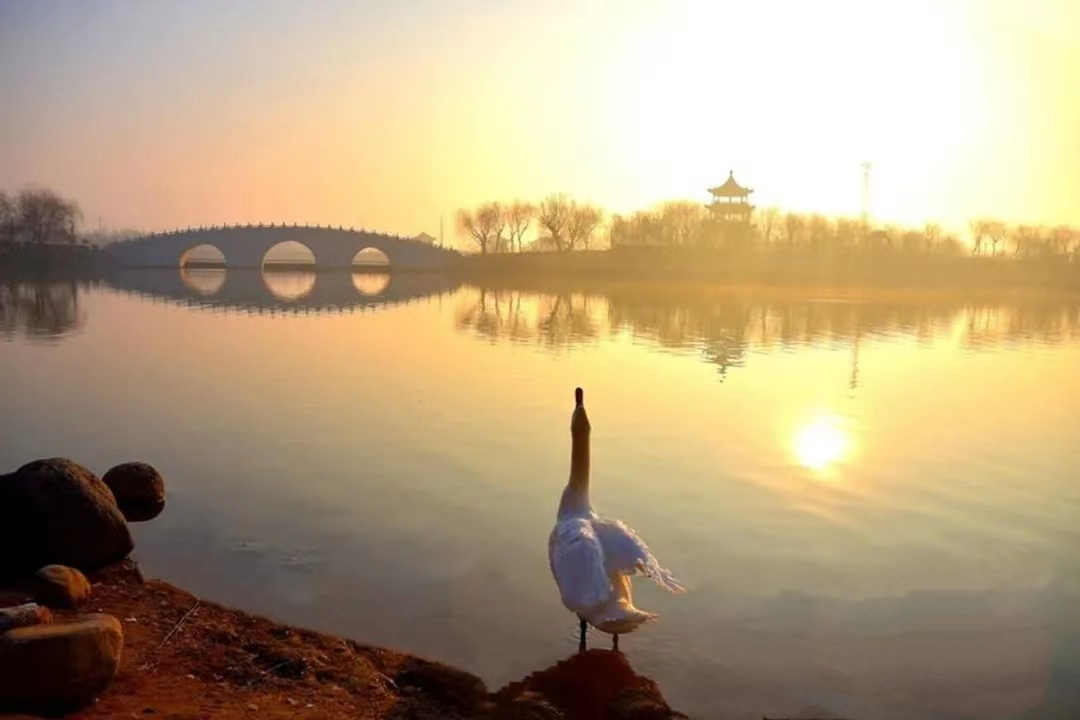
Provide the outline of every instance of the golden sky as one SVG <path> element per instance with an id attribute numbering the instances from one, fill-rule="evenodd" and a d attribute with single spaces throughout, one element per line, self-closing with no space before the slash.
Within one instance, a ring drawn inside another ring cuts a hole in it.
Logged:
<path id="1" fill-rule="evenodd" d="M 681 196 L 707 201 L 705 190 L 734 170 L 758 204 L 854 215 L 861 209 L 861 163 L 871 162 L 871 212 L 881 220 L 918 224 L 932 219 L 961 229 L 975 215 L 995 215 L 1013 222 L 1080 223 L 1080 4 L 1070 0 L 829 0 L 552 2 L 404 0 L 396 3 L 351 2 L 33 3 L 0 0 L 0 89 L 8 109 L 0 130 L 0 189 L 44 183 L 80 200 L 89 224 L 147 229 L 238 221 L 294 221 L 366 226 L 399 233 L 438 232 L 442 214 L 449 234 L 456 208 L 489 199 L 536 198 L 560 190 L 623 212 Z"/>

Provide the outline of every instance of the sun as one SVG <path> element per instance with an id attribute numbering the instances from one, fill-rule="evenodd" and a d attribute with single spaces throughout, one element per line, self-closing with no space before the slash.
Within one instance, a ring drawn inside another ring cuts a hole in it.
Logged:
<path id="1" fill-rule="evenodd" d="M 794 453 L 799 464 L 811 470 L 820 471 L 842 460 L 847 455 L 850 445 L 849 437 L 838 418 L 825 414 L 817 417 L 810 423 L 799 428 L 795 436 L 793 445 Z"/>

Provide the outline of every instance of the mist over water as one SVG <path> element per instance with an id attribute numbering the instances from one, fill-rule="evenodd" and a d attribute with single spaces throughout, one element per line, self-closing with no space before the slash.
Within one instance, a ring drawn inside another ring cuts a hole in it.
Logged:
<path id="1" fill-rule="evenodd" d="M 675 598 L 638 581 L 634 602 L 661 615 L 660 622 L 622 639 L 622 648 L 636 670 L 656 680 L 673 706 L 695 717 L 784 717 L 803 712 L 858 718 L 1058 718 L 1080 712 L 1080 529 L 1080 489 L 1074 481 L 1080 462 L 1080 306 L 1073 297 L 749 288 L 612 282 L 582 289 L 482 287 L 427 274 L 268 272 L 189 268 L 116 274 L 99 283 L 11 281 L 0 284 L 1 471 L 38 457 L 66 455 L 98 472 L 127 459 L 155 463 L 168 482 L 169 506 L 157 521 L 133 526 L 144 571 L 226 604 L 448 661 L 481 675 L 493 688 L 564 658 L 575 650 L 576 620 L 562 607 L 547 565 L 547 538 L 567 472 L 572 387 L 586 387 L 593 430 L 594 502 L 600 512 L 627 520 L 690 591 Z"/>

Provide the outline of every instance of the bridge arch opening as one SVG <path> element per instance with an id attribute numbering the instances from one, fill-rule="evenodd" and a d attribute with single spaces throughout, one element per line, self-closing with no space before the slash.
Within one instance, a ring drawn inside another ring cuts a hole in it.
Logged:
<path id="1" fill-rule="evenodd" d="M 386 290 L 390 283 L 390 277 L 389 273 L 358 272 L 353 272 L 352 277 L 353 285 L 362 296 L 369 297 L 377 296 L 381 294 Z"/>
<path id="2" fill-rule="evenodd" d="M 278 270 L 263 273 L 262 276 L 265 287 L 275 298 L 286 302 L 299 300 L 310 294 L 314 288 L 316 281 L 316 273 L 312 270 Z"/>
<path id="3" fill-rule="evenodd" d="M 197 268 L 224 268 L 226 263 L 224 253 L 214 245 L 208 244 L 201 244 L 192 247 L 183 252 L 180 258 L 180 267 L 192 269 Z"/>
<path id="4" fill-rule="evenodd" d="M 367 297 L 377 296 L 383 293 L 390 284 L 390 260 L 386 253 L 374 247 L 368 247 L 357 252 L 352 261 L 352 278 L 354 286 L 361 295 Z"/>
<path id="5" fill-rule="evenodd" d="M 374 247 L 367 247 L 357 252 L 352 261 L 352 267 L 354 272 L 387 272 L 390 267 L 390 260 L 386 253 Z"/>
<path id="6" fill-rule="evenodd" d="M 206 244 L 200 244 L 190 248 L 181 255 L 179 269 L 181 280 L 185 286 L 198 295 L 205 296 L 216 294 L 225 283 L 226 264 L 224 253 L 214 245 Z"/>
<path id="7" fill-rule="evenodd" d="M 297 241 L 285 241 L 273 245 L 264 255 L 261 263 L 263 271 L 297 271 L 314 270 L 316 261 L 313 251 L 302 243 Z"/>
<path id="8" fill-rule="evenodd" d="M 190 267 L 185 265 L 180 268 L 181 280 L 188 289 L 201 296 L 208 296 L 216 294 L 224 285 L 226 278 L 226 269 L 222 267 Z"/>
<path id="9" fill-rule="evenodd" d="M 274 245 L 264 254 L 261 267 L 264 284 L 268 291 L 276 298 L 285 302 L 300 300 L 311 293 L 316 283 L 316 263 L 314 253 L 303 243 L 296 241 L 284 241 Z"/>

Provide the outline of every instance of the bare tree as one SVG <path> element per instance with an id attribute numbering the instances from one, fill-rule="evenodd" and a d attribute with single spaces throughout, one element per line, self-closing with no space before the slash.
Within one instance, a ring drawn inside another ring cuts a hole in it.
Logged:
<path id="1" fill-rule="evenodd" d="M 590 249 L 595 232 L 603 220 L 603 212 L 599 207 L 589 204 L 581 204 L 573 203 L 565 236 L 569 239 L 569 250 L 584 249 Z"/>
<path id="2" fill-rule="evenodd" d="M 1041 240 L 1041 234 L 1038 228 L 1030 226 L 1024 225 L 1012 229 L 1008 234 L 1013 243 L 1015 256 L 1029 256 L 1038 254 L 1039 247 Z"/>
<path id="3" fill-rule="evenodd" d="M 926 245 L 925 251 L 929 254 L 933 254 L 941 243 L 943 234 L 941 226 L 936 223 L 929 222 L 924 225 L 923 235 Z"/>
<path id="4" fill-rule="evenodd" d="M 878 249 L 885 251 L 892 251 L 896 246 L 903 232 L 902 228 L 892 224 L 888 224 L 873 233 L 875 246 Z"/>
<path id="5" fill-rule="evenodd" d="M 706 207 L 697 202 L 682 200 L 668 201 L 659 207 L 659 228 L 665 244 L 673 246 L 690 246 L 699 233 L 699 226 L 707 220 L 708 212 Z"/>
<path id="6" fill-rule="evenodd" d="M 813 214 L 806 220 L 805 229 L 806 238 L 810 247 L 813 252 L 819 252 L 825 249 L 829 246 L 834 235 L 832 224 L 825 216 L 818 214 Z"/>
<path id="7" fill-rule="evenodd" d="M 991 244 L 991 255 L 997 255 L 998 245 L 1004 242 L 1008 234 L 1008 228 L 1004 222 L 990 218 L 980 218 L 970 222 L 969 227 L 973 241 L 973 247 L 972 254 L 981 254 L 986 241 Z"/>
<path id="8" fill-rule="evenodd" d="M 504 208 L 505 225 L 507 230 L 511 250 L 522 251 L 522 240 L 536 214 L 536 208 L 531 204 L 519 201 L 515 201 Z"/>
<path id="9" fill-rule="evenodd" d="M 609 226 L 609 243 L 612 248 L 632 244 L 633 240 L 630 221 L 617 214 L 612 216 L 611 222 Z"/>
<path id="10" fill-rule="evenodd" d="M 953 234 L 943 234 L 939 240 L 935 249 L 935 253 L 939 255 L 951 257 L 957 257 L 964 253 L 965 249 L 963 244 L 957 236 Z"/>
<path id="11" fill-rule="evenodd" d="M 459 231 L 469 236 L 479 247 L 482 254 L 488 254 L 489 250 L 496 252 L 500 251 L 503 240 L 502 235 L 505 224 L 502 209 L 498 203 L 487 203 L 471 211 L 462 209 L 458 214 L 458 225 Z"/>
<path id="12" fill-rule="evenodd" d="M 802 238 L 805 232 L 806 224 L 805 218 L 797 213 L 787 212 L 783 218 L 782 235 L 784 242 L 789 248 L 793 248 Z"/>
<path id="13" fill-rule="evenodd" d="M 908 255 L 919 255 L 923 253 L 927 246 L 926 238 L 924 234 L 916 230 L 907 230 L 900 233 L 900 245 L 904 253 Z"/>
<path id="14" fill-rule="evenodd" d="M 0 191 L 0 245 L 13 243 L 15 238 L 16 218 L 16 210 L 13 202 L 6 193 Z"/>
<path id="15" fill-rule="evenodd" d="M 756 216 L 756 225 L 760 242 L 764 245 L 770 245 L 779 234 L 779 229 L 782 217 L 781 211 L 775 207 L 767 207 L 760 210 Z"/>
<path id="16" fill-rule="evenodd" d="M 984 242 L 988 237 L 988 221 L 984 219 L 974 219 L 969 222 L 969 228 L 972 239 L 972 254 L 975 255 L 981 254 Z"/>
<path id="17" fill-rule="evenodd" d="M 542 229 L 547 232 L 547 239 L 544 243 L 550 243 L 556 250 L 561 252 L 570 249 L 568 243 L 568 232 L 574 204 L 565 194 L 553 194 L 542 200 L 537 209 L 537 222 Z"/>
<path id="18" fill-rule="evenodd" d="M 1003 222 L 998 220 L 985 220 L 985 231 L 992 245 L 992 254 L 996 256 L 998 253 L 998 244 L 1003 245 L 1008 233 L 1007 225 Z"/>
<path id="19" fill-rule="evenodd" d="M 617 215 L 612 218 L 609 234 L 611 247 L 624 246 L 641 246 L 654 245 L 661 242 L 660 219 L 656 213 L 647 211 L 638 211 L 627 217 Z"/>
<path id="20" fill-rule="evenodd" d="M 859 239 L 861 231 L 861 221 L 854 219 L 841 217 L 836 220 L 834 225 L 835 243 L 836 249 L 840 251 L 851 251 L 856 245 Z"/>
<path id="21" fill-rule="evenodd" d="M 16 196 L 14 204 L 16 232 L 22 234 L 30 242 L 40 244 L 60 242 L 71 243 L 76 242 L 76 228 L 82 213 L 76 203 L 65 199 L 49 189 L 29 189 L 21 192 Z"/>
<path id="22" fill-rule="evenodd" d="M 1070 247 L 1078 236 L 1077 231 L 1068 226 L 1058 226 L 1053 229 L 1050 234 L 1050 239 L 1054 252 L 1062 256 L 1068 256 Z"/>

